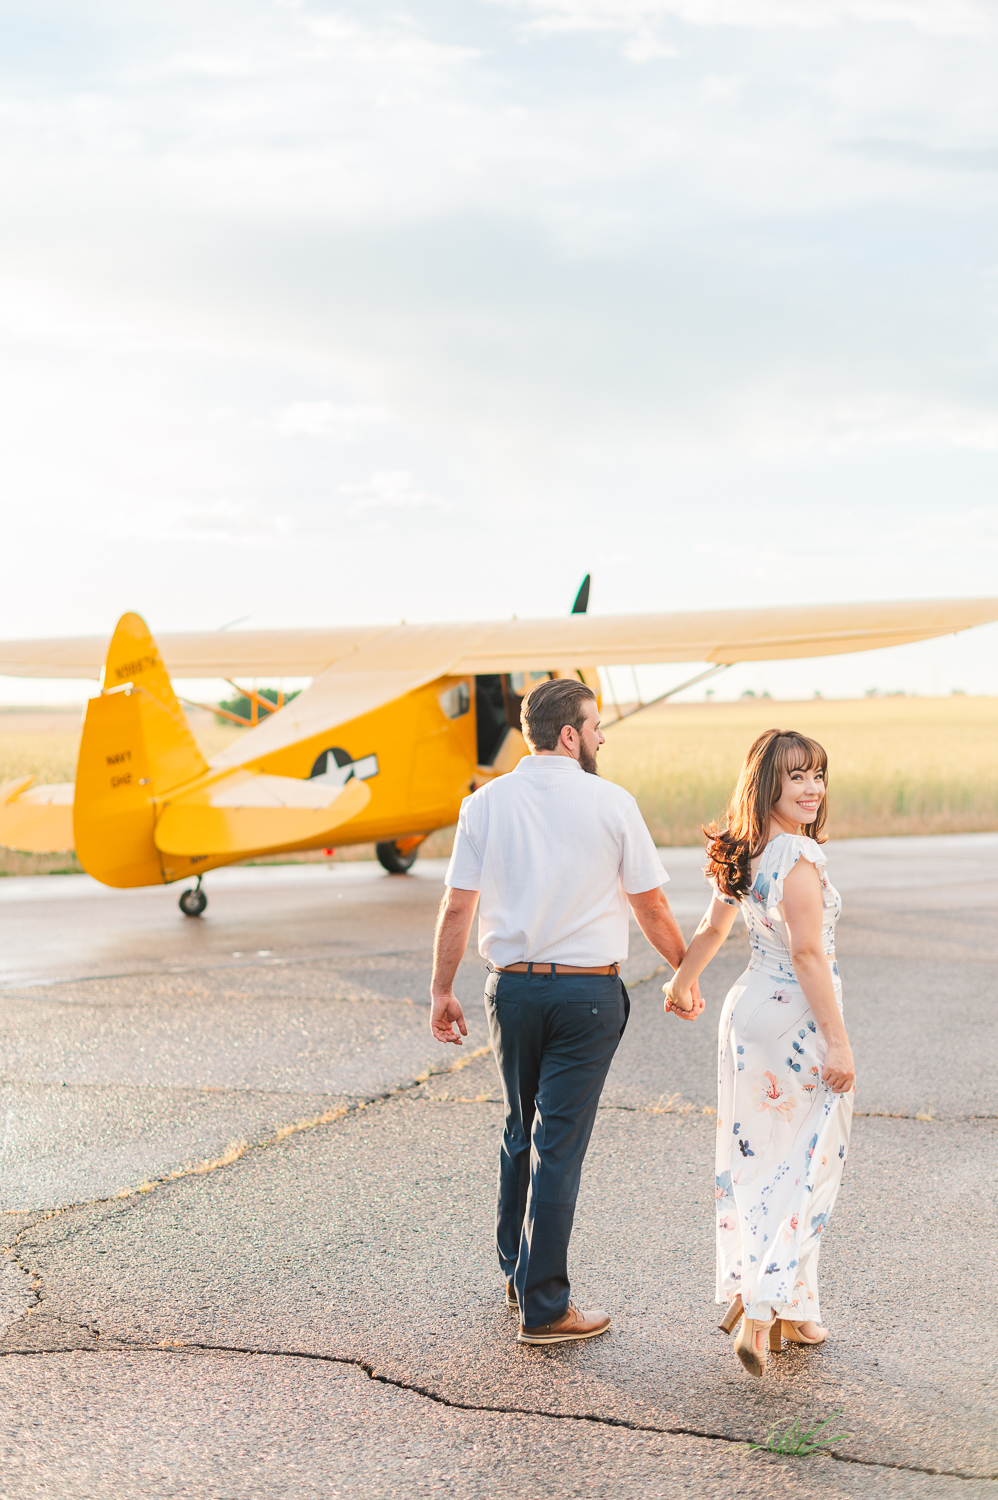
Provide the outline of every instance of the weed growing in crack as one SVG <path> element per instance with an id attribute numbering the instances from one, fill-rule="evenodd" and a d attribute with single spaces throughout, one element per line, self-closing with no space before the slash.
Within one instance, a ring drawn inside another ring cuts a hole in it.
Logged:
<path id="1" fill-rule="evenodd" d="M 851 1436 L 851 1433 L 842 1433 L 832 1436 L 822 1431 L 842 1415 L 842 1409 L 809 1427 L 804 1427 L 800 1419 L 795 1417 L 774 1424 L 770 1429 L 763 1444 L 749 1443 L 750 1450 L 758 1452 L 769 1452 L 789 1456 L 801 1457 L 828 1450 L 829 1446 Z"/>

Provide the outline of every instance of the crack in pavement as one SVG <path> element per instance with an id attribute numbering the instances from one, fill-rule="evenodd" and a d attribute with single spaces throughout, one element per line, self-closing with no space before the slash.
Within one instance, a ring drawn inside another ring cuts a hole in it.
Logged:
<path id="1" fill-rule="evenodd" d="M 44 1210 L 23 1227 L 9 1244 L 0 1246 L 0 1254 L 14 1254 L 22 1238 L 39 1223 L 85 1208 L 103 1206 L 149 1193 L 162 1186 L 193 1176 L 205 1175 L 233 1164 L 252 1151 L 270 1149 L 292 1136 L 325 1125 L 368 1108 L 414 1092 L 433 1077 L 446 1076 L 459 1072 L 491 1051 L 490 1042 L 459 1058 L 448 1067 L 427 1069 L 414 1080 L 355 1103 L 342 1104 L 317 1115 L 282 1125 L 260 1140 L 250 1143 L 244 1139 L 232 1143 L 218 1157 L 183 1166 L 115 1194 Z M 9 1211 L 5 1214 L 35 1213 L 35 1210 Z"/>
<path id="2" fill-rule="evenodd" d="M 592 1412 L 564 1412 L 544 1408 L 458 1400 L 421 1385 L 380 1373 L 369 1359 L 294 1349 L 220 1345 L 167 1339 L 153 1345 L 118 1337 L 100 1343 L 100 1329 L 81 1323 L 79 1333 L 87 1332 L 95 1343 L 0 1350 L 2 1357 L 32 1358 L 69 1353 L 185 1353 L 189 1355 L 220 1355 L 315 1361 L 356 1368 L 373 1381 L 454 1410 L 586 1423 L 643 1433 L 682 1437 L 746 1447 L 748 1440 L 724 1433 L 685 1425 L 665 1426 Z M 20 1315 L 24 1320 L 43 1309 L 47 1300 L 41 1276 L 23 1261 L 17 1251 L 20 1242 L 40 1222 L 84 1208 L 102 1206 L 133 1199 L 136 1208 L 142 1197 L 159 1187 L 192 1176 L 204 1175 L 234 1164 L 251 1151 L 269 1149 L 296 1134 L 330 1124 L 374 1106 L 415 1093 L 434 1078 L 447 1078 L 491 1053 L 489 1043 L 462 1055 L 447 1067 L 431 1067 L 415 1079 L 371 1097 L 341 1104 L 318 1115 L 284 1124 L 251 1145 L 245 1140 L 235 1142 L 216 1158 L 180 1167 L 142 1184 L 105 1198 L 88 1200 L 45 1211 L 20 1211 L 31 1215 L 9 1246 L 4 1247 L 11 1260 L 31 1279 L 32 1304 Z M 858 1466 L 980 1482 L 998 1481 L 998 1474 L 980 1474 L 828 1451 L 826 1457 Z M 605 1105 L 606 1109 L 632 1113 L 684 1115 L 696 1118 L 715 1113 L 710 1107 L 701 1108 L 688 1101 L 673 1105 L 674 1094 L 663 1106 Z M 906 1114 L 869 1111 L 862 1116 L 947 1124 L 930 1113 Z M 489 1098 L 452 1096 L 441 1103 L 500 1103 Z M 959 1118 L 990 1120 L 997 1117 L 989 1115 L 973 1115 Z M 191 1092 L 238 1092 L 212 1089 Z"/>
<path id="3" fill-rule="evenodd" d="M 252 1151 L 271 1149 L 290 1137 L 329 1124 L 365 1109 L 414 1093 L 432 1079 L 454 1075 L 492 1052 L 490 1042 L 459 1058 L 448 1067 L 430 1067 L 410 1081 L 375 1095 L 338 1105 L 318 1114 L 279 1126 L 266 1136 L 251 1143 L 244 1138 L 231 1144 L 217 1157 L 187 1164 L 106 1197 L 84 1200 L 45 1210 L 3 1210 L 5 1217 L 32 1216 L 9 1243 L 0 1246 L 0 1254 L 12 1255 L 23 1237 L 38 1224 L 83 1208 L 103 1206 L 148 1194 L 159 1187 L 194 1176 L 206 1175 L 233 1164 Z M 601 1110 L 631 1113 L 701 1117 L 717 1114 L 711 1106 L 700 1107 L 686 1101 L 675 1107 L 670 1100 L 666 1105 L 648 1106 L 609 1103 L 599 1106 Z M 973 1115 L 941 1118 L 928 1113 L 909 1114 L 855 1111 L 857 1117 L 893 1119 L 941 1124 L 975 1120 L 989 1121 L 998 1118 L 992 1115 Z M 503 1101 L 485 1096 L 430 1096 L 430 1102 L 498 1104 Z M 221 1093 L 242 1091 L 209 1089 L 188 1092 Z M 666 967 L 662 966 L 647 978 L 654 977 Z M 73 1085 L 84 1088 L 107 1086 Z"/>
<path id="4" fill-rule="evenodd" d="M 588 1412 L 568 1412 L 539 1408 L 501 1404 L 466 1402 L 447 1397 L 432 1389 L 378 1372 L 372 1362 L 361 1357 L 262 1347 L 216 1345 L 190 1341 L 165 1339 L 155 1345 L 117 1339 L 111 1344 L 0 1351 L 0 1358 L 44 1358 L 53 1354 L 77 1353 L 86 1354 L 213 1354 L 309 1361 L 357 1368 L 373 1382 L 417 1395 L 435 1404 L 455 1410 L 488 1414 L 525 1416 L 557 1421 L 578 1422 L 657 1435 L 684 1436 L 745 1447 L 749 1446 L 749 1440 L 718 1432 L 686 1426 L 665 1426 Z M 921 1465 L 870 1459 L 830 1450 L 820 1455 L 840 1462 L 858 1466 L 980 1482 L 998 1482 L 998 1474 L 976 1474 Z M 98 1338 L 98 1331 L 88 1329 Z"/>
<path id="5" fill-rule="evenodd" d="M 618 1102 L 599 1102 L 600 1112 L 612 1111 L 639 1114 L 697 1117 L 716 1115 L 716 1109 L 708 1105 L 701 1106 L 688 1101 L 672 1105 L 671 1100 L 663 1105 L 630 1104 Z M 913 1113 L 853 1110 L 853 1118 L 898 1120 L 937 1124 L 961 1123 L 998 1120 L 998 1115 L 991 1114 L 947 1115 L 943 1116 L 922 1112 Z M 470 1096 L 443 1093 L 425 1095 L 431 1102 L 462 1103 L 467 1104 L 484 1103 L 500 1105 L 504 1102 L 500 1095 L 481 1094 Z"/>

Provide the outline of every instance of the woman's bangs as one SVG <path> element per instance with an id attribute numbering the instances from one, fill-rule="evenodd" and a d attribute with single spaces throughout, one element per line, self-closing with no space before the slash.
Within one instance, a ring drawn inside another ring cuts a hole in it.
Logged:
<path id="1" fill-rule="evenodd" d="M 797 733 L 783 737 L 777 753 L 777 765 L 781 774 L 797 771 L 820 771 L 824 776 L 827 772 L 827 753 L 818 741 Z"/>

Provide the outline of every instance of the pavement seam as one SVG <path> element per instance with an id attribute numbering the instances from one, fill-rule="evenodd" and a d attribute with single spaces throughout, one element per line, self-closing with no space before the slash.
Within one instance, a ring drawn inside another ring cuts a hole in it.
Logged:
<path id="1" fill-rule="evenodd" d="M 613 1111 L 639 1114 L 696 1117 L 716 1115 L 716 1109 L 708 1105 L 701 1106 L 688 1101 L 676 1104 L 671 1101 L 679 1095 L 671 1095 L 664 1105 L 638 1105 L 601 1101 L 598 1107 L 601 1113 Z M 998 1121 L 998 1114 L 972 1114 L 960 1116 L 943 1116 L 919 1112 L 912 1114 L 897 1112 L 853 1110 L 853 1118 L 896 1120 L 944 1125 L 980 1121 Z M 472 1096 L 440 1094 L 426 1096 L 433 1102 L 502 1105 L 501 1095 L 480 1095 Z"/>
<path id="2" fill-rule="evenodd" d="M 398 1085 L 380 1094 L 351 1101 L 312 1116 L 278 1126 L 269 1134 L 254 1142 L 243 1139 L 232 1143 L 217 1157 L 182 1166 L 106 1197 L 81 1201 L 46 1210 L 5 1210 L 4 1217 L 32 1216 L 9 1243 L 0 1246 L 0 1254 L 13 1255 L 23 1237 L 40 1223 L 81 1209 L 98 1207 L 139 1198 L 162 1186 L 194 1176 L 206 1175 L 233 1164 L 251 1152 L 273 1148 L 290 1137 L 331 1123 L 369 1108 L 415 1092 L 431 1079 L 454 1075 L 492 1051 L 490 1042 L 461 1057 L 447 1068 L 428 1068 L 409 1083 Z M 600 1109 L 656 1115 L 707 1116 L 717 1113 L 711 1106 L 699 1107 L 686 1102 L 677 1107 L 671 1106 L 673 1095 L 665 1106 L 600 1105 Z M 942 1124 L 976 1120 L 989 1121 L 998 1117 L 990 1115 L 972 1115 L 945 1119 L 920 1113 L 914 1115 L 856 1111 L 857 1117 L 894 1119 Z M 480 1097 L 457 1096 L 438 1102 L 479 1104 L 502 1102 Z"/>
<path id="3" fill-rule="evenodd" d="M 0 1254 L 14 1255 L 22 1238 L 40 1223 L 86 1208 L 94 1208 L 138 1198 L 162 1186 L 194 1176 L 202 1176 L 233 1164 L 251 1152 L 273 1148 L 294 1135 L 315 1129 L 366 1109 L 412 1093 L 433 1077 L 443 1077 L 459 1072 L 491 1051 L 491 1042 L 459 1058 L 448 1067 L 427 1069 L 410 1082 L 365 1099 L 339 1105 L 319 1114 L 282 1125 L 257 1141 L 249 1142 L 245 1139 L 233 1142 L 218 1157 L 179 1167 L 134 1187 L 106 1197 L 82 1201 L 46 1210 L 5 1211 L 8 1217 L 25 1213 L 35 1214 L 30 1223 L 24 1225 L 11 1242 L 0 1247 Z"/>
<path id="4" fill-rule="evenodd" d="M 429 1388 L 379 1373 L 371 1362 L 360 1357 L 281 1349 L 206 1344 L 192 1341 L 164 1340 L 158 1344 L 142 1344 L 116 1340 L 113 1344 L 85 1347 L 72 1345 L 60 1348 L 12 1350 L 0 1351 L 0 1358 L 41 1358 L 62 1353 L 97 1354 L 219 1354 L 308 1361 L 356 1368 L 374 1382 L 413 1394 L 449 1409 L 487 1414 L 524 1416 L 557 1421 L 578 1422 L 658 1435 L 685 1436 L 747 1448 L 751 1440 L 688 1426 L 664 1426 L 586 1412 L 562 1412 L 539 1408 L 458 1401 Z M 971 1482 L 998 1482 L 998 1473 L 983 1475 L 919 1465 L 869 1459 L 830 1450 L 820 1455 L 843 1463 L 870 1468 L 954 1478 Z"/>
<path id="5" fill-rule="evenodd" d="M 124 1092 L 191 1095 L 198 1097 L 324 1098 L 344 1100 L 349 1107 L 380 1102 L 392 1095 L 365 1096 L 358 1093 L 324 1093 L 320 1091 L 295 1091 L 273 1088 L 186 1085 L 126 1082 L 93 1083 L 58 1080 L 26 1080 L 0 1075 L 0 1087 L 25 1090 L 63 1088 L 73 1092 Z M 662 1115 L 715 1115 L 716 1108 L 683 1100 L 679 1105 L 672 1102 L 679 1097 L 677 1090 L 664 1104 L 648 1105 L 600 1101 L 599 1110 Z M 933 1111 L 909 1113 L 900 1111 L 853 1110 L 853 1118 L 904 1120 L 922 1123 L 943 1124 L 998 1120 L 998 1114 L 974 1113 L 963 1115 L 939 1115 Z M 491 1045 L 485 1045 L 451 1068 L 432 1071 L 428 1077 L 446 1077 L 451 1072 L 456 1072 L 491 1051 Z M 501 1095 L 491 1096 L 439 1096 L 439 1102 L 502 1104 Z M 401 1090 L 422 1086 L 427 1080 L 425 1073 L 412 1084 L 399 1086 Z M 67 1208 L 89 1206 L 112 1199 L 84 1200 Z M 196 1166 L 179 1169 L 184 1176 L 202 1169 Z M 324 1117 L 316 1116 L 305 1124 L 327 1123 Z M 120 1195 L 125 1197 L 143 1189 L 143 1185 Z M 163 1176 L 154 1182 L 172 1180 Z M 7 1209 L 7 1213 L 23 1212 Z"/>

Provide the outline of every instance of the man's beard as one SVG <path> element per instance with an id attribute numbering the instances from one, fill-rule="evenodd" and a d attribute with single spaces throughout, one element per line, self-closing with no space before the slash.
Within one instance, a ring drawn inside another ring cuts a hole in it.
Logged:
<path id="1" fill-rule="evenodd" d="M 586 747 L 580 740 L 580 746 L 579 763 L 584 772 L 598 776 L 599 774 L 597 764 L 597 751 L 588 751 Z"/>

